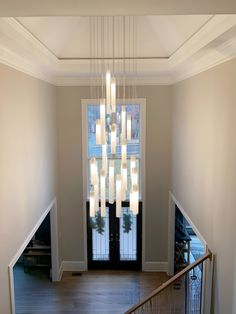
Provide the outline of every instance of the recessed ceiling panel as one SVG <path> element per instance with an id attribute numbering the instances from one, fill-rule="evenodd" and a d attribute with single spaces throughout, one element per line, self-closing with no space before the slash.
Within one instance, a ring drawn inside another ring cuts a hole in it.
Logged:
<path id="1" fill-rule="evenodd" d="M 182 15 L 173 16 L 141 16 L 137 17 L 137 49 L 136 53 L 138 57 L 145 57 L 168 58 L 204 25 L 212 17 L 209 15 Z M 16 19 L 44 45 L 60 59 L 90 58 L 90 23 L 88 17 L 25 17 Z"/>

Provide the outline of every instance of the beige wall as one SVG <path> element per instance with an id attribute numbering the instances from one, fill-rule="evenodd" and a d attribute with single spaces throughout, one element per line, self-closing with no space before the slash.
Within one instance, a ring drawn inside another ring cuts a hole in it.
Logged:
<path id="1" fill-rule="evenodd" d="M 146 207 L 146 261 L 158 262 L 162 261 L 167 262 L 167 230 L 169 175 L 170 133 L 170 87 L 166 86 L 146 86 L 138 88 L 138 96 L 142 98 L 147 98 L 146 114 L 147 118 L 146 125 L 146 195 L 147 202 Z M 59 180 L 60 202 L 62 225 L 62 259 L 68 261 L 84 261 L 83 215 L 82 166 L 82 146 L 81 113 L 81 99 L 85 98 L 90 98 L 89 87 L 57 87 L 57 94 L 59 135 Z"/>
<path id="2" fill-rule="evenodd" d="M 69 87 L 57 87 L 58 131 L 59 167 L 59 187 L 60 203 L 61 231 L 62 235 L 61 240 L 62 256 L 62 260 L 67 261 L 84 261 L 83 230 L 83 189 L 82 166 L 82 135 L 81 118 L 82 114 L 81 105 L 81 98 L 89 98 L 89 88 Z"/>
<path id="3" fill-rule="evenodd" d="M 170 172 L 170 141 L 171 101 L 170 86 L 144 86 L 138 88 L 138 96 L 147 99 L 146 112 L 146 206 L 146 256 L 145 260 L 148 262 L 158 262 L 167 261 L 168 239 L 168 199 Z"/>
<path id="4" fill-rule="evenodd" d="M 236 115 L 236 91 L 235 87 L 236 77 L 236 59 L 218 66 L 194 77 L 173 85 L 172 140 L 172 180 L 171 189 L 173 193 L 206 240 L 211 250 L 216 253 L 215 303 L 215 314 L 236 313 L 236 308 L 233 312 L 233 301 L 235 297 L 236 281 L 234 276 L 236 251 L 235 241 L 236 203 L 236 127 L 235 119 Z"/>
<path id="5" fill-rule="evenodd" d="M 8 265 L 15 255 L 26 238 L 29 234 L 44 211 L 52 201 L 56 194 L 56 157 L 55 92 L 55 88 L 38 80 L 0 64 L 0 80 L 1 84 L 0 101 L 0 253 L 0 313 L 5 314 L 10 314 L 10 303 L 8 269 Z"/>

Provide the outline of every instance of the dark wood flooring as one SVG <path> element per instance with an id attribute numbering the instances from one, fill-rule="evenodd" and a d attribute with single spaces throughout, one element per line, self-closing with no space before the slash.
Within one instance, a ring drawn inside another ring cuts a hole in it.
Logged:
<path id="1" fill-rule="evenodd" d="M 23 268 L 19 266 L 15 266 L 14 271 L 16 310 L 16 314 L 97 314 L 122 314 L 126 310 L 146 296 L 168 279 L 165 273 L 142 272 L 130 271 L 93 271 L 83 272 L 81 276 L 74 276 L 69 272 L 64 273 L 61 282 L 53 283 L 49 281 L 46 274 L 42 272 L 34 271 L 24 273 Z"/>

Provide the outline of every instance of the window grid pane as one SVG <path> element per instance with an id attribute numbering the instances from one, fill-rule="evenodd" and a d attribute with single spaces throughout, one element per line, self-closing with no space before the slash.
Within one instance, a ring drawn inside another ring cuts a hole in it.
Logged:
<path id="1" fill-rule="evenodd" d="M 95 157 L 102 157 L 102 152 L 101 145 L 96 145 L 96 133 L 95 135 L 96 127 L 96 120 L 99 119 L 100 114 L 99 113 L 99 105 L 87 105 L 88 135 L 87 139 L 88 147 L 87 154 L 88 152 L 88 158 Z M 134 155 L 138 157 L 140 156 L 140 105 L 134 104 L 136 105 L 126 105 L 127 114 L 130 113 L 132 117 L 132 130 L 131 132 L 132 136 L 132 140 L 127 143 L 127 155 Z M 117 105 L 117 121 L 118 133 L 120 136 L 121 128 L 121 105 Z M 121 154 L 121 146 L 118 142 L 117 148 L 117 152 L 116 154 L 118 158 Z M 108 158 L 110 155 L 110 145 L 108 145 Z M 109 138 L 108 141 L 109 144 Z"/>

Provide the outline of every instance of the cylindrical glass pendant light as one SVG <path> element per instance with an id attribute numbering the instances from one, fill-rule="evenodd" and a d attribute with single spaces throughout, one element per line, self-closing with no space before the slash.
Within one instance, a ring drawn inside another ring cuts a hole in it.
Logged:
<path id="1" fill-rule="evenodd" d="M 138 171 L 137 167 L 133 167 L 135 168 L 132 168 L 131 176 L 132 186 L 134 185 L 138 185 Z"/>
<path id="2" fill-rule="evenodd" d="M 109 203 L 112 204 L 114 203 L 114 160 L 110 160 L 109 163 Z"/>
<path id="3" fill-rule="evenodd" d="M 96 158 L 93 157 L 90 162 L 90 168 L 91 184 L 93 185 L 97 184 L 98 178 L 97 167 L 97 163 Z"/>
<path id="4" fill-rule="evenodd" d="M 111 75 L 110 71 L 107 71 L 106 74 L 106 98 L 107 110 L 107 114 L 110 114 L 111 110 L 110 111 L 111 99 Z"/>
<path id="5" fill-rule="evenodd" d="M 132 174 L 132 169 L 136 167 L 136 157 L 135 156 L 131 156 L 130 159 L 130 170 Z"/>
<path id="6" fill-rule="evenodd" d="M 133 189 L 131 189 L 130 192 L 130 209 L 132 212 L 133 214 L 134 204 L 134 198 Z"/>
<path id="7" fill-rule="evenodd" d="M 94 217 L 95 215 L 95 194 L 93 190 L 91 190 L 90 193 L 89 203 L 89 207 L 90 217 Z"/>
<path id="8" fill-rule="evenodd" d="M 115 78 L 113 77 L 111 81 L 111 110 L 114 114 L 116 111 L 116 87 Z"/>
<path id="9" fill-rule="evenodd" d="M 116 135 L 117 137 L 116 133 L 117 135 L 116 129 L 116 125 L 114 122 L 111 126 L 111 153 L 114 154 L 116 153 L 116 140 L 117 142 Z"/>
<path id="10" fill-rule="evenodd" d="M 102 145 L 106 144 L 106 132 L 105 128 L 106 122 L 106 114 L 105 99 L 100 99 L 100 113 L 101 129 L 101 143 Z"/>
<path id="11" fill-rule="evenodd" d="M 120 217 L 121 215 L 121 175 L 118 174 L 116 177 L 116 217 Z"/>
<path id="12" fill-rule="evenodd" d="M 138 186 L 135 184 L 132 188 L 130 194 L 130 208 L 134 215 L 137 215 L 138 214 L 139 200 L 139 195 Z"/>
<path id="13" fill-rule="evenodd" d="M 122 105 L 121 118 L 121 138 L 122 142 L 124 140 L 126 140 L 126 109 L 124 105 Z"/>
<path id="14" fill-rule="evenodd" d="M 131 114 L 127 114 L 127 140 L 130 141 L 132 136 L 131 133 L 131 122 L 132 118 L 131 120 Z"/>
<path id="15" fill-rule="evenodd" d="M 107 148 L 106 144 L 104 145 L 102 145 L 102 168 L 105 172 L 105 177 L 107 174 Z"/>
<path id="16" fill-rule="evenodd" d="M 102 131 L 101 121 L 102 120 L 98 119 L 96 121 L 96 145 L 101 145 L 101 141 L 102 135 L 101 137 Z"/>
<path id="17" fill-rule="evenodd" d="M 127 182 L 127 165 L 125 162 L 124 165 L 123 163 L 121 167 L 122 179 L 122 201 L 125 201 L 126 199 Z"/>
<path id="18" fill-rule="evenodd" d="M 106 206 L 105 202 L 106 198 L 105 187 L 105 180 L 106 176 L 105 175 L 105 171 L 103 170 L 101 170 L 100 189 L 101 187 L 101 216 L 104 217 L 105 217 L 106 213 Z"/>
<path id="19" fill-rule="evenodd" d="M 125 138 L 123 141 L 122 139 L 121 152 L 121 166 L 127 162 L 127 144 Z"/>
<path id="20" fill-rule="evenodd" d="M 94 191 L 95 207 L 95 214 L 99 209 L 99 180 L 97 180 L 97 184 L 94 185 Z"/>

